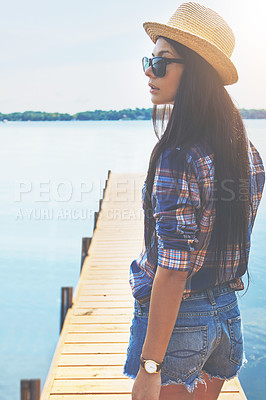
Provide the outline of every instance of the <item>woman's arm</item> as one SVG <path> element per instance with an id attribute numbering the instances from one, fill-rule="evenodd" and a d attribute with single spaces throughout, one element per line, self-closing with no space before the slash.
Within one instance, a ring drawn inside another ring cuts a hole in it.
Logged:
<path id="1" fill-rule="evenodd" d="M 172 332 L 178 313 L 185 285 L 188 272 L 170 270 L 158 266 L 153 285 L 150 304 L 148 325 L 146 337 L 143 347 L 142 356 L 146 359 L 151 359 L 157 362 L 161 362 L 164 357 Z M 148 374 L 141 366 L 134 384 L 132 392 L 132 399 L 136 400 L 149 399 L 155 400 L 159 398 L 161 387 L 161 378 L 160 373 L 154 374 Z"/>
<path id="2" fill-rule="evenodd" d="M 186 281 L 188 271 L 176 271 L 158 267 L 155 277 L 152 290 L 148 324 L 146 338 L 143 346 L 142 355 L 144 359 L 151 359 L 158 362 L 162 362 L 171 336 L 178 313 Z"/>

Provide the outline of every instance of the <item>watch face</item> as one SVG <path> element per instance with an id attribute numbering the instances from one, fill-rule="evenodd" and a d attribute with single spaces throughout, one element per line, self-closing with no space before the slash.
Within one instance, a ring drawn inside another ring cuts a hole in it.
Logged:
<path id="1" fill-rule="evenodd" d="M 145 362 L 145 370 L 149 373 L 155 373 L 157 371 L 157 367 L 156 363 L 151 360 L 149 360 Z"/>

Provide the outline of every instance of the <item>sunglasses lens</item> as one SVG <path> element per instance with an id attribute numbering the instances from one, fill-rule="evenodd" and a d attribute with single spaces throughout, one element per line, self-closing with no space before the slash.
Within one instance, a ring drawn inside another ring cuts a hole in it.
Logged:
<path id="1" fill-rule="evenodd" d="M 152 70 L 154 75 L 157 77 L 161 77 L 165 76 L 166 70 L 166 63 L 164 59 L 160 57 L 154 57 L 151 59 L 150 59 L 147 57 L 143 57 L 142 62 L 142 64 L 144 72 L 148 69 L 150 65 L 150 60 L 151 62 Z"/>
<path id="2" fill-rule="evenodd" d="M 152 69 L 155 76 L 159 77 L 163 77 L 165 75 L 166 69 L 166 65 L 164 59 L 158 57 L 154 57 L 152 60 Z"/>
<path id="3" fill-rule="evenodd" d="M 142 62 L 142 64 L 144 72 L 146 72 L 146 71 L 149 67 L 149 61 L 148 57 L 143 57 Z"/>

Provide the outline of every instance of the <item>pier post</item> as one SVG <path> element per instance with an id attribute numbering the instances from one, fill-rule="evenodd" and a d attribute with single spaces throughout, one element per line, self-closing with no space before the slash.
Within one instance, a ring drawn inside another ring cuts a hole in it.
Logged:
<path id="1" fill-rule="evenodd" d="M 21 387 L 21 400 L 40 400 L 41 386 L 41 380 L 39 379 L 34 379 L 32 380 L 23 380 L 19 381 L 21 382 L 20 389 Z"/>
<path id="2" fill-rule="evenodd" d="M 68 309 L 72 307 L 73 289 L 73 287 L 62 287 L 61 290 L 61 309 L 60 328 L 60 334 L 62 329 L 67 312 Z"/>
<path id="3" fill-rule="evenodd" d="M 88 250 L 90 246 L 91 240 L 93 238 L 89 237 L 84 237 L 86 238 L 82 238 L 82 250 L 81 263 L 81 267 L 80 271 L 82 270 L 83 264 L 88 253 Z"/>
<path id="4" fill-rule="evenodd" d="M 109 179 L 111 174 L 111 170 L 108 170 L 107 179 L 105 182 L 105 187 L 103 189 L 103 199 L 105 195 L 105 192 L 107 185 Z"/>
<path id="5" fill-rule="evenodd" d="M 95 212 L 94 215 L 94 226 L 93 230 L 95 230 L 97 222 L 97 220 L 99 216 L 99 212 Z"/>

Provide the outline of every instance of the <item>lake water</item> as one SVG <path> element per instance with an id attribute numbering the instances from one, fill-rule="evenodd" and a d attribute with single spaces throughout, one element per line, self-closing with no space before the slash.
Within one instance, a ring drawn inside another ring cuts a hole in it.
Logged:
<path id="1" fill-rule="evenodd" d="M 0 245 L 0 298 L 1 310 L 0 343 L 0 400 L 19 400 L 20 379 L 30 379 L 41 378 L 43 387 L 59 336 L 60 292 L 62 286 L 76 286 L 79 279 L 82 237 L 92 236 L 94 213 L 98 208 L 108 170 L 120 172 L 146 172 L 150 153 L 156 141 L 151 121 L 90 121 L 84 122 L 4 123 L 0 125 L 1 144 L 0 153 L 0 216 L 1 220 Z M 264 194 L 254 227 L 250 260 L 251 284 L 247 294 L 239 300 L 244 323 L 246 356 L 249 363 L 240 371 L 240 380 L 249 400 L 265 400 L 266 386 L 265 376 L 266 366 L 266 318 L 265 307 L 266 301 L 265 252 L 266 200 Z M 260 152 L 266 166 L 266 120 L 246 120 L 248 135 Z"/>

